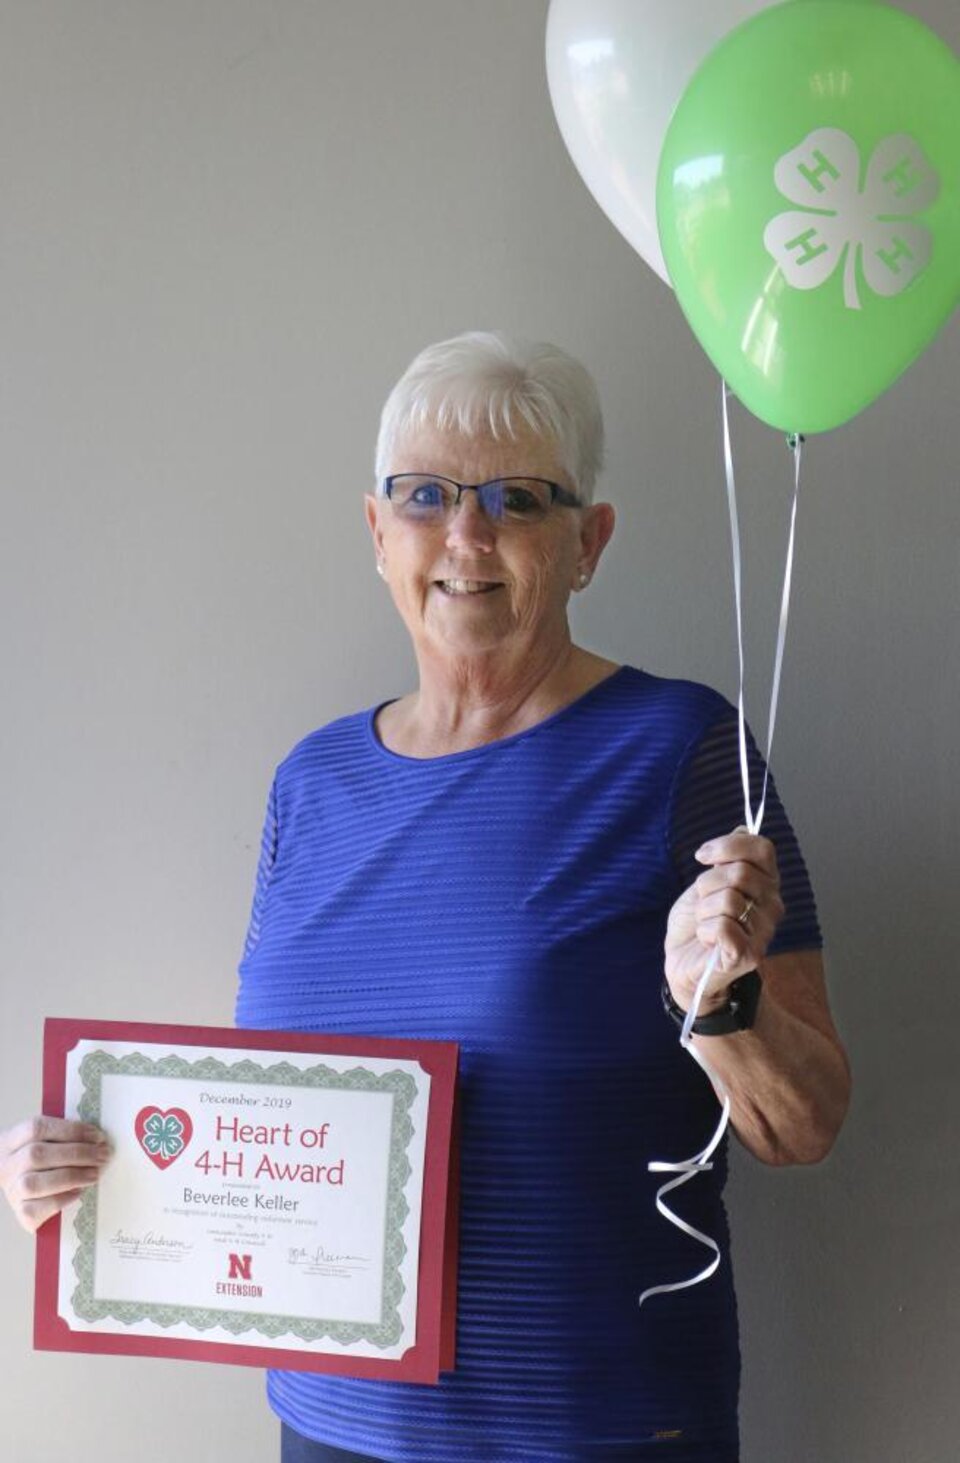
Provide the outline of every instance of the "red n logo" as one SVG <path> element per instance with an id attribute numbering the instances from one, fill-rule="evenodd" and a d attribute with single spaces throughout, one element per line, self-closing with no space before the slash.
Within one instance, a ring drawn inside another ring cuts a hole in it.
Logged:
<path id="1" fill-rule="evenodd" d="M 229 1253 L 229 1273 L 228 1278 L 233 1279 L 252 1280 L 252 1256 Z"/>

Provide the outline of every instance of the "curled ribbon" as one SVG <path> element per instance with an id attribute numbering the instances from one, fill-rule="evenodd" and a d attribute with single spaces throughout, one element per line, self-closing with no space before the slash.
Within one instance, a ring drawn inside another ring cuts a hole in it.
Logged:
<path id="1" fill-rule="evenodd" d="M 744 656 L 742 618 L 742 566 L 738 515 L 726 383 L 721 381 L 721 393 L 724 459 L 732 547 L 739 671 L 738 714 L 740 772 L 744 799 L 745 825 L 752 834 L 759 833 L 765 809 L 771 750 L 776 720 L 790 600 L 803 437 L 796 433 L 787 438 L 794 462 L 794 486 L 769 710 L 763 782 L 759 804 L 754 813 L 750 793 L 744 698 Z M 689 1159 L 673 1161 L 654 1160 L 648 1163 L 648 1172 L 675 1175 L 658 1188 L 655 1201 L 658 1212 L 672 1224 L 712 1252 L 713 1257 L 704 1269 L 685 1280 L 650 1287 L 640 1294 L 638 1305 L 653 1296 L 689 1288 L 711 1277 L 719 1267 L 721 1255 L 717 1241 L 679 1217 L 664 1201 L 664 1196 L 713 1168 L 711 1160 L 726 1131 L 730 1113 L 730 1097 L 722 1081 L 701 1052 L 693 1046 L 692 1029 L 706 990 L 719 962 L 720 948 L 715 946 L 700 977 L 681 1029 L 680 1044 L 706 1073 L 721 1105 L 721 1114 L 712 1138 L 701 1151 Z"/>

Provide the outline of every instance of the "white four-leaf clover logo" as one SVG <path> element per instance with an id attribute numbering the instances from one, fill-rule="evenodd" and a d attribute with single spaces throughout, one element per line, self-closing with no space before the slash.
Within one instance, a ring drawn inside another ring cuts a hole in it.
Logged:
<path id="1" fill-rule="evenodd" d="M 146 1119 L 144 1126 L 143 1146 L 149 1154 L 168 1160 L 175 1158 L 184 1148 L 184 1127 L 178 1117 L 172 1113 L 163 1114 L 156 1112 Z"/>
<path id="2" fill-rule="evenodd" d="M 774 180 L 779 192 L 806 211 L 788 210 L 771 219 L 764 232 L 764 243 L 790 285 L 803 290 L 821 286 L 843 260 L 843 302 L 850 309 L 862 308 L 858 292 L 858 258 L 867 286 L 881 297 L 899 294 L 928 264 L 933 247 L 929 229 L 909 219 L 935 202 L 941 182 L 916 141 L 904 133 L 881 139 L 870 157 L 862 188 L 860 151 L 850 135 L 836 128 L 816 129 L 775 163 Z"/>

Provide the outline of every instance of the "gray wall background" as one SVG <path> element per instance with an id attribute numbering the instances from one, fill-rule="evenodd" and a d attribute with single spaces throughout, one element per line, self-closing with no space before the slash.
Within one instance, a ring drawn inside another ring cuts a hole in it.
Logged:
<path id="1" fill-rule="evenodd" d="M 549 108 L 542 58 L 546 0 L 349 0 L 78 0 L 0 4 L 2 667 L 0 868 L 2 1020 L 0 1124 L 38 1108 L 42 1019 L 49 1014 L 228 1024 L 269 775 L 292 742 L 324 720 L 410 689 L 414 661 L 376 575 L 361 514 L 379 408 L 396 375 L 424 342 L 467 328 L 502 326 L 564 344 L 597 374 L 611 444 L 604 494 L 617 505 L 620 524 L 597 581 L 576 605 L 576 637 L 608 656 L 735 690 L 735 646 L 715 378 L 671 296 L 599 212 L 568 160 Z M 856 1068 L 855 1108 L 832 1158 L 816 1171 L 772 1172 L 738 1156 L 730 1191 L 744 1330 L 744 1463 L 945 1463 L 959 1434 L 956 1234 L 959 1228 L 956 929 L 959 507 L 956 426 L 960 340 L 955 321 L 904 379 L 853 423 L 807 445 L 795 595 L 775 764 L 818 887 L 834 1004 Z M 4 1457 L 22 1463 L 273 1459 L 276 1430 L 254 1370 L 31 1352 L 32 1245 L 4 1213 L 0 1265 Z M 763 727 L 789 491 L 789 458 L 779 436 L 740 412 L 734 426 L 745 533 L 750 716 Z M 904 4 L 960 49 L 956 0 Z"/>

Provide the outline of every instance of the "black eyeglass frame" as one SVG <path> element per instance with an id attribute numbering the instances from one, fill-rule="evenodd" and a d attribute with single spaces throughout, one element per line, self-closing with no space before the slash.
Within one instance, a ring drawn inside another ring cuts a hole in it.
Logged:
<path id="1" fill-rule="evenodd" d="M 498 478 L 479 484 L 464 484 L 440 474 L 406 472 L 389 475 L 380 481 L 380 495 L 392 501 L 393 485 L 404 478 L 419 478 L 456 488 L 458 495 L 451 506 L 452 512 L 458 508 L 464 491 L 475 491 L 478 495 L 478 501 L 489 518 L 500 522 L 504 516 L 490 511 L 493 494 L 489 491 L 511 483 L 542 483 L 550 489 L 550 507 L 556 506 L 582 508 L 587 505 L 567 489 L 551 480 L 529 475 Z"/>

